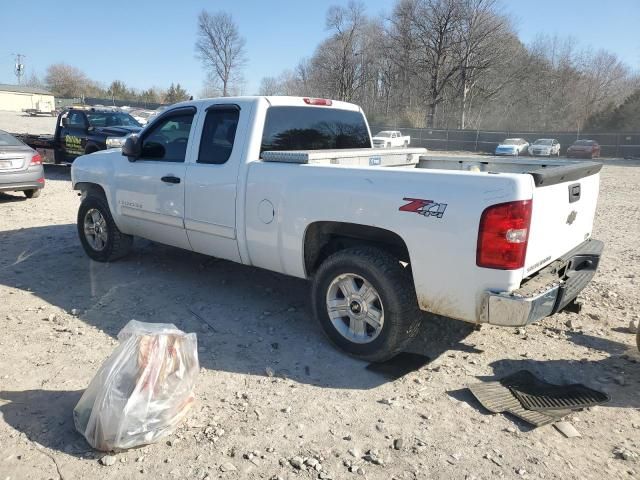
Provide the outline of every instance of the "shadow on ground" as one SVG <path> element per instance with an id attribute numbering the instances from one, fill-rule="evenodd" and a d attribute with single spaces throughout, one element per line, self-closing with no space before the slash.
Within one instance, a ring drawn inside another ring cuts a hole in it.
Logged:
<path id="1" fill-rule="evenodd" d="M 71 455 L 85 455 L 93 451 L 86 442 L 84 442 L 75 429 L 72 412 L 80 397 L 83 391 L 64 391 L 29 390 L 25 391 L 0 391 L 0 413 L 4 421 L 16 430 L 25 434 L 28 439 L 53 450 L 63 451 Z"/>
<path id="2" fill-rule="evenodd" d="M 0 232 L 0 284 L 29 291 L 48 303 L 68 311 L 77 308 L 81 320 L 102 330 L 114 337 L 132 317 L 141 321 L 173 323 L 183 330 L 198 332 L 201 366 L 210 369 L 263 376 L 268 370 L 300 382 L 325 387 L 355 389 L 374 388 L 393 379 L 393 369 L 381 372 L 367 367 L 366 363 L 349 357 L 331 346 L 314 320 L 308 307 L 309 287 L 306 281 L 197 254 L 137 239 L 132 254 L 116 263 L 104 264 L 91 261 L 84 253 L 77 238 L 75 225 L 67 224 Z M 463 343 L 474 327 L 460 322 L 425 316 L 421 332 L 408 350 L 412 353 L 428 357 L 424 362 L 415 362 L 415 357 L 408 357 L 406 368 L 396 368 L 399 377 L 450 350 L 474 351 L 474 347 Z M 41 320 L 36 312 L 15 312 L 24 319 Z"/>

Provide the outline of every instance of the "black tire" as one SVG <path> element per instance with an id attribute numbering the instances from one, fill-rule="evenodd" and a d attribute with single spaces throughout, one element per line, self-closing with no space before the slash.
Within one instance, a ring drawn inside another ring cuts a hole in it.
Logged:
<path id="1" fill-rule="evenodd" d="M 91 259 L 101 262 L 108 262 L 116 260 L 123 257 L 128 254 L 131 248 L 133 240 L 132 236 L 121 232 L 117 227 L 110 212 L 109 206 L 104 196 L 90 192 L 85 198 L 79 207 L 77 219 L 77 227 L 79 238 L 86 253 Z M 84 220 L 87 212 L 92 209 L 98 210 L 106 222 L 106 228 L 107 238 L 103 250 L 97 250 L 93 248 L 86 237 L 84 226 Z"/>
<path id="2" fill-rule="evenodd" d="M 314 276 L 312 287 L 312 303 L 314 315 L 330 340 L 339 348 L 356 357 L 370 361 L 381 362 L 389 359 L 400 353 L 403 349 L 417 334 L 420 324 L 420 314 L 410 269 L 402 266 L 395 257 L 377 248 L 364 246 L 345 249 L 333 254 L 323 262 Z M 376 338 L 368 343 L 356 343 L 349 340 L 338 331 L 330 319 L 327 307 L 327 293 L 332 281 L 338 276 L 347 273 L 355 274 L 367 280 L 377 291 L 384 309 L 384 319 L 382 329 Z"/>
<path id="3" fill-rule="evenodd" d="M 41 193 L 41 189 L 29 189 L 31 190 L 27 190 L 23 191 L 24 194 L 26 198 L 30 199 L 39 197 Z"/>

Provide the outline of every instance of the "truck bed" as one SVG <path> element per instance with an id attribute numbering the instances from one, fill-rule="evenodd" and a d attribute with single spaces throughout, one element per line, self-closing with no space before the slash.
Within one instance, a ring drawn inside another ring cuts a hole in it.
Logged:
<path id="1" fill-rule="evenodd" d="M 532 176 L 536 186 L 547 186 L 563 182 L 568 182 L 598 173 L 602 167 L 602 162 L 585 160 L 549 159 L 541 160 L 530 158 L 509 159 L 496 157 L 458 157 L 425 155 L 420 157 L 417 167 L 421 169 L 450 170 L 495 173 L 507 173 L 528 174 Z"/>
<path id="2" fill-rule="evenodd" d="M 53 149 L 55 145 L 54 135 L 46 134 L 11 134 L 32 148 L 37 149 Z"/>
<path id="3" fill-rule="evenodd" d="M 583 160 L 549 159 L 544 160 L 524 158 L 510 159 L 495 157 L 478 157 L 474 156 L 462 157 L 429 155 L 425 148 L 372 148 L 368 149 L 307 150 L 291 151 L 264 151 L 261 156 L 262 161 L 307 164 L 327 164 L 347 166 L 381 166 L 408 167 L 421 169 L 476 172 L 528 174 L 532 176 L 536 187 L 572 181 L 598 173 L 602 167 L 602 162 Z"/>

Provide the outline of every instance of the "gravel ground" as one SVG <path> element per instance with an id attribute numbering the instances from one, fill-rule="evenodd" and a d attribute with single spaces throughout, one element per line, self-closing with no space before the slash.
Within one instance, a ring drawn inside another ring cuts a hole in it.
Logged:
<path id="1" fill-rule="evenodd" d="M 12 133 L 48 134 L 53 134 L 55 129 L 57 117 L 49 116 L 39 116 L 33 117 L 21 112 L 0 111 L 0 129 Z"/>
<path id="2" fill-rule="evenodd" d="M 458 321 L 426 318 L 411 351 L 429 357 L 427 364 L 402 376 L 381 373 L 331 348 L 310 316 L 307 282 L 136 239 L 134 253 L 113 265 L 90 262 L 77 240 L 75 220 L 79 199 L 71 189 L 67 170 L 47 167 L 47 185 L 39 199 L 0 194 L 0 315 L 4 326 L 0 344 L 0 479 L 147 478 L 211 479 L 215 478 L 290 479 L 296 478 L 437 479 L 523 478 L 572 479 L 640 478 L 640 361 L 628 323 L 640 317 L 640 254 L 636 243 L 640 233 L 640 163 L 610 162 L 602 171 L 601 195 L 594 236 L 607 242 L 599 274 L 584 293 L 585 306 L 581 314 L 563 313 L 522 330 L 484 326 L 478 331 Z M 92 450 L 73 428 L 72 410 L 89 381 L 116 344 L 115 335 L 131 318 L 152 322 L 173 322 L 181 329 L 198 333 L 200 365 L 196 405 L 169 441 L 109 456 Z M 583 436 L 567 439 L 551 426 L 534 429 L 513 417 L 488 414 L 465 388 L 478 381 L 497 378 L 526 367 L 552 382 L 582 382 L 611 394 L 609 405 L 586 409 L 567 418 Z"/>

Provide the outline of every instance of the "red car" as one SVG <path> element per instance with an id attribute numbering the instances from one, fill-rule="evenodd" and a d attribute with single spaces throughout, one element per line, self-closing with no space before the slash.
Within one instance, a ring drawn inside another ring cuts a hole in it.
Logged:
<path id="1" fill-rule="evenodd" d="M 600 145 L 596 141 L 592 140 L 577 140 L 568 148 L 566 153 L 567 157 L 582 158 L 595 158 L 600 156 Z"/>

